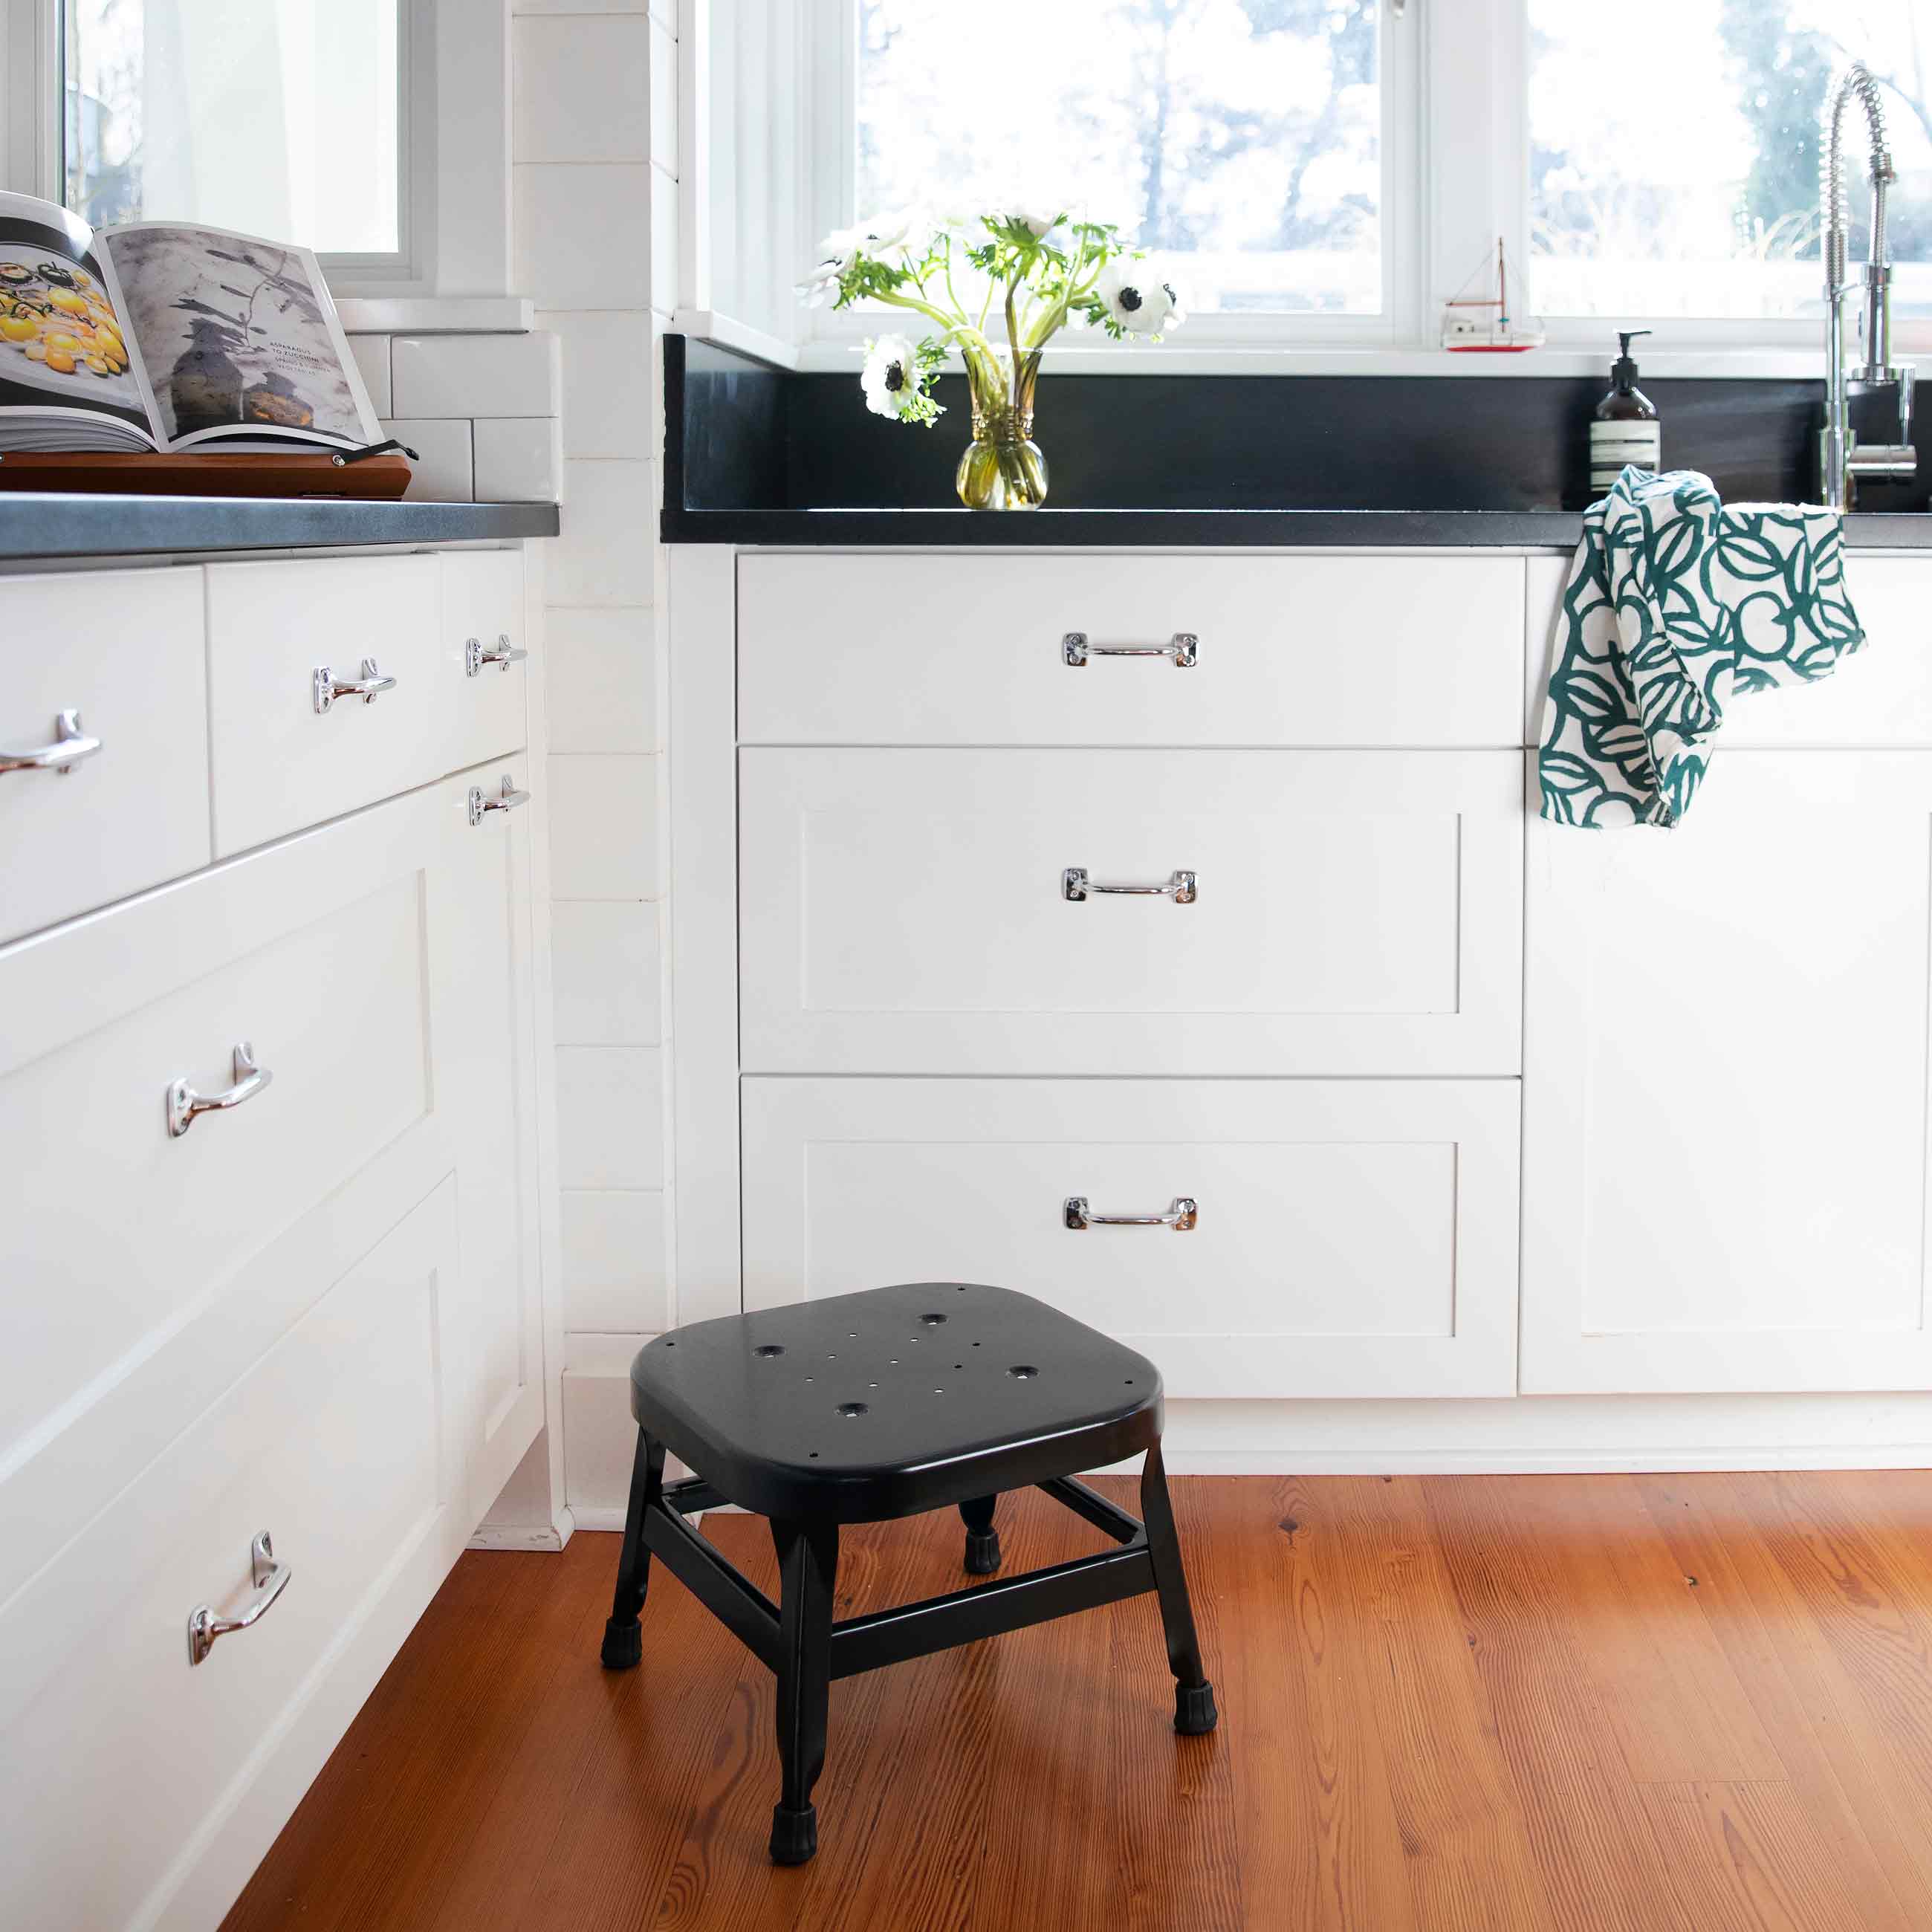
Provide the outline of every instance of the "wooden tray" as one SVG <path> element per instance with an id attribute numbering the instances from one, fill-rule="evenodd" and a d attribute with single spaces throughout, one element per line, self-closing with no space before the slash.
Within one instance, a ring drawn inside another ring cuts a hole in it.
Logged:
<path id="1" fill-rule="evenodd" d="M 410 481 L 409 459 L 394 452 L 338 466 L 327 452 L 278 451 L 259 452 L 179 453 L 7 453 L 0 456 L 0 490 L 208 496 L 400 498 Z"/>

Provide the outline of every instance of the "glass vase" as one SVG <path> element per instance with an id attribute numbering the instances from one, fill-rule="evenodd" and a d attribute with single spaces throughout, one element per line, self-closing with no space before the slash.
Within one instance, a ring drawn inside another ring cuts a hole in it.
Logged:
<path id="1" fill-rule="evenodd" d="M 1047 470 L 1043 454 L 1032 438 L 1034 398 L 1041 352 L 1036 350 L 1013 359 L 968 357 L 968 374 L 971 397 L 972 440 L 962 458 L 956 475 L 956 492 L 964 506 L 975 510 L 1029 510 L 1039 507 L 1048 494 Z"/>

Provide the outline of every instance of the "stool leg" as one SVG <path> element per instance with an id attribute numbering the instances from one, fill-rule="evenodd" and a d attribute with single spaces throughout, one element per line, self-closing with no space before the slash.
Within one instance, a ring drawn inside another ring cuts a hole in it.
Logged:
<path id="1" fill-rule="evenodd" d="M 1212 1732 L 1219 1720 L 1212 1688 L 1203 1670 L 1160 1446 L 1157 1443 L 1146 1453 L 1141 1484 L 1142 1506 L 1172 1669 L 1177 1682 L 1175 1730 L 1185 1736 Z"/>
<path id="2" fill-rule="evenodd" d="M 646 1508 L 656 1503 L 662 1493 L 665 1447 L 640 1428 L 612 1611 L 602 1642 L 600 1660 L 608 1670 L 634 1668 L 641 1660 L 641 1635 L 638 1619 L 647 1592 L 650 1553 L 642 1539 Z"/>
<path id="3" fill-rule="evenodd" d="M 769 1851 L 774 1863 L 792 1866 L 808 1862 L 817 1850 L 817 1821 L 811 1792 L 823 1768 L 826 1750 L 833 1594 L 839 1542 L 836 1523 L 775 1520 L 771 1526 L 781 1573 L 780 1655 L 776 1684 L 777 1736 L 782 1766 L 782 1798 L 775 1810 Z"/>
<path id="4" fill-rule="evenodd" d="M 964 1568 L 968 1574 L 982 1576 L 995 1574 L 1000 1567 L 1002 1556 L 998 1535 L 994 1521 L 997 1496 L 987 1496 L 962 1502 L 958 1506 L 966 1529 Z"/>

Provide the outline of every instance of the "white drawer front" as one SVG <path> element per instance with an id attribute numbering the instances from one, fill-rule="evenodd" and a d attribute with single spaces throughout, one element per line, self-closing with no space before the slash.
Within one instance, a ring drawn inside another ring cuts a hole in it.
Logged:
<path id="1" fill-rule="evenodd" d="M 208 668 L 215 848 L 218 855 L 232 854 L 422 784 L 450 770 L 457 706 L 466 698 L 458 648 L 442 631 L 438 559 L 412 556 L 217 565 L 208 567 Z M 396 684 L 370 700 L 338 698 L 325 714 L 316 710 L 314 674 L 324 667 L 340 681 L 360 680 L 365 658 Z"/>
<path id="2" fill-rule="evenodd" d="M 484 655 L 502 656 L 528 650 L 524 598 L 524 562 L 520 550 L 448 553 L 440 558 L 442 642 L 442 676 L 454 736 L 447 767 L 454 770 L 522 748 L 526 742 L 526 659 L 500 664 L 482 662 Z"/>
<path id="3" fill-rule="evenodd" d="M 747 742 L 974 745 L 1508 746 L 1516 744 L 1523 640 L 1522 560 L 1477 556 L 908 556 L 772 554 L 744 556 L 739 563 L 740 734 Z M 1062 639 L 1084 633 L 1091 653 L 1106 646 L 1165 646 L 1178 633 L 1197 638 L 1196 662 L 1092 655 L 1082 668 L 1066 664 Z"/>
<path id="4" fill-rule="evenodd" d="M 454 1186 L 446 1182 L 332 1286 L 303 1320 L 152 1465 L 88 1526 L 0 1612 L 0 1780 L 7 1792 L 8 1857 L 0 1860 L 0 1923 L 23 1927 L 214 1926 L 457 1553 L 467 1525 L 452 1508 L 454 1461 L 444 1432 L 457 1237 Z M 220 1638 L 199 1666 L 189 1664 L 186 1620 L 198 1603 L 230 1612 L 250 1594 L 250 1541 L 265 1528 L 292 1577 L 256 1626 Z"/>
<path id="5" fill-rule="evenodd" d="M 1520 753 L 994 752 L 752 749 L 741 754 L 742 1063 L 747 1071 L 971 1073 L 1514 1073 L 1520 1063 L 1521 814 Z M 1156 884 L 1192 872 L 1196 898 L 1065 895 L 1066 868 L 1084 868 L 1094 884 Z"/>
<path id="6" fill-rule="evenodd" d="M 1284 1397 L 1509 1395 L 1514 1389 L 1519 1089 L 1516 1082 L 751 1080 L 743 1083 L 744 1280 L 748 1308 L 922 1278 L 988 1282 L 1033 1293 L 1150 1355 L 1174 1396 Z M 1164 1213 L 1182 1196 L 1196 1204 L 1193 1228 L 1066 1226 L 1066 1202 L 1082 1197 L 1092 1214 Z M 906 1368 L 945 1388 L 946 1347 L 912 1339 Z"/>
<path id="7" fill-rule="evenodd" d="M 0 1576 L 49 1509 L 91 1498 L 91 1484 L 181 1427 L 211 1396 L 210 1371 L 232 1379 L 273 1336 L 258 1329 L 281 1300 L 236 1293 L 244 1266 L 366 1169 L 385 1201 L 390 1169 L 450 1160 L 416 1143 L 437 1135 L 432 1016 L 447 1010 L 448 959 L 438 873 L 458 791 L 446 786 L 199 878 L 89 922 L 25 943 L 0 957 L 0 1159 L 8 1187 L 9 1346 L 0 1394 L 0 1521 L 11 1529 Z M 207 1091 L 230 1085 L 232 1047 L 248 1040 L 273 1083 L 231 1112 L 202 1115 L 177 1138 L 168 1132 L 164 1095 L 178 1076 Z M 359 1222 L 352 1189 L 338 1205 L 364 1241 L 393 1221 Z M 16 1481 L 46 1495 L 46 1508 L 17 1498 Z"/>
<path id="8" fill-rule="evenodd" d="M 7 578 L 0 588 L 0 754 L 34 750 L 56 741 L 58 714 L 78 710 L 82 735 L 100 740 L 101 749 L 63 774 L 34 769 L 0 772 L 0 940 L 29 932 L 205 865 L 210 859 L 202 576 L 196 568 Z"/>

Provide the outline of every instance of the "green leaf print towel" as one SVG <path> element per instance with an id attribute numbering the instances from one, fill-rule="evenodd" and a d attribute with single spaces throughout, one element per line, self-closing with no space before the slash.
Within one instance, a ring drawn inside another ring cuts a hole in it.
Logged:
<path id="1" fill-rule="evenodd" d="M 1589 511 L 1562 599 L 1538 758 L 1544 818 L 1573 826 L 1676 825 L 1690 807 L 1733 695 L 1824 678 L 1864 640 L 1843 582 L 1841 518 L 1821 506 L 1722 504 L 1709 479 L 1691 470 L 1654 475 L 1631 466 Z"/>

